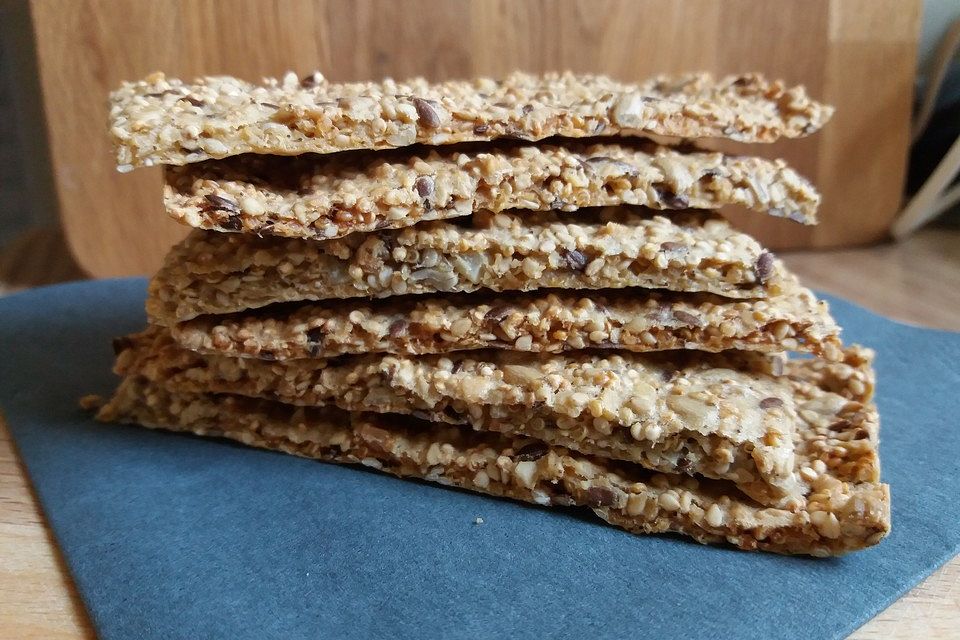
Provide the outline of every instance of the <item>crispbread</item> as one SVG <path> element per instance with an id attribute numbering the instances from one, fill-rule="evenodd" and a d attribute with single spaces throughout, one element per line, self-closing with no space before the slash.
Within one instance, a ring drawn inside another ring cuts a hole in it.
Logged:
<path id="1" fill-rule="evenodd" d="M 204 315 L 169 327 L 179 344 L 193 350 L 234 356 L 285 359 L 379 352 L 406 354 L 444 353 L 470 349 L 497 348 L 536 352 L 558 352 L 588 348 L 619 349 L 640 352 L 687 348 L 711 352 L 732 349 L 774 352 L 786 350 L 809 352 L 833 361 L 841 356 L 839 330 L 825 303 L 790 278 L 784 281 L 782 294 L 761 300 L 731 300 L 709 294 L 695 294 L 641 289 L 605 290 L 596 292 L 540 291 L 506 294 L 485 293 L 409 296 L 370 301 L 347 300 L 273 305 L 252 311 L 221 315 Z"/>
<path id="2" fill-rule="evenodd" d="M 506 351 L 457 352 L 448 356 L 357 356 L 331 360 L 309 359 L 278 362 L 199 354 L 179 347 L 161 327 L 120 341 L 116 372 L 126 376 L 141 375 L 171 391 L 195 393 L 214 392 L 273 399 L 290 404 L 316 406 L 333 404 L 345 410 L 411 414 L 433 421 L 469 425 L 473 428 L 527 436 L 594 455 L 631 461 L 659 471 L 696 474 L 734 482 L 741 490 L 765 505 L 799 506 L 809 486 L 799 471 L 820 461 L 841 481 L 876 481 L 880 475 L 876 452 L 878 421 L 875 409 L 867 404 L 873 385 L 863 385 L 861 397 L 830 393 L 806 381 L 802 365 L 798 365 L 793 379 L 770 375 L 783 364 L 761 354 L 737 351 L 711 355 L 691 352 L 661 352 L 654 354 L 583 353 L 543 356 Z M 862 357 L 859 372 L 842 363 L 832 365 L 840 378 L 850 379 L 871 371 L 869 357 Z"/>
<path id="3" fill-rule="evenodd" d="M 443 148 L 280 157 L 249 154 L 229 159 L 167 168 L 164 195 L 167 212 L 180 222 L 200 228 L 292 237 L 335 238 L 351 233 L 409 226 L 419 221 L 458 217 L 483 209 L 497 212 L 509 209 L 574 211 L 578 208 L 625 204 L 644 205 L 654 209 L 716 208 L 736 204 L 769 214 L 813 225 L 820 198 L 813 186 L 781 161 L 662 146 L 644 139 L 614 143 L 549 145 L 474 145 Z"/>
<path id="4" fill-rule="evenodd" d="M 247 234 L 229 234 L 196 230 L 168 253 L 164 265 L 151 282 L 147 309 L 154 323 L 170 324 L 205 314 L 235 312 L 281 302 L 484 290 L 523 291 L 544 288 L 579 288 L 586 289 L 640 287 L 688 291 L 705 291 L 732 298 L 762 298 L 779 293 L 785 276 L 784 266 L 749 236 L 735 230 L 716 214 L 694 211 L 678 213 L 667 218 L 634 208 L 613 207 L 567 214 L 547 212 L 517 214 L 481 212 L 453 221 L 430 221 L 400 230 L 386 230 L 325 241 L 288 238 L 261 238 Z"/>
<path id="5" fill-rule="evenodd" d="M 751 74 L 714 79 L 704 74 L 670 78 L 658 77 L 639 84 L 623 84 L 602 76 L 563 74 L 530 75 L 516 72 L 500 82 L 488 79 L 431 83 L 422 79 L 344 84 L 329 83 L 319 73 L 300 80 L 290 73 L 282 81 L 266 80 L 260 87 L 231 77 L 205 77 L 190 84 L 155 73 L 141 81 L 125 83 L 111 95 L 110 126 L 120 170 L 159 164 L 178 165 L 250 152 L 277 155 L 401 147 L 417 143 L 436 145 L 507 138 L 538 140 L 552 136 L 570 137 L 653 134 L 686 138 L 723 137 L 744 142 L 770 142 L 782 137 L 804 136 L 820 128 L 831 116 L 833 109 L 809 99 L 803 87 L 792 87 Z"/>
<path id="6" fill-rule="evenodd" d="M 729 483 L 650 472 L 637 465 L 591 457 L 534 440 L 435 424 L 388 414 L 353 414 L 330 408 L 314 409 L 227 395 L 170 393 L 135 377 L 124 381 L 111 401 L 99 411 L 98 419 L 229 438 L 251 445 L 333 462 L 357 463 L 403 477 L 415 477 L 485 493 L 546 505 L 587 505 L 602 519 L 636 533 L 678 532 L 704 543 L 726 542 L 747 549 L 820 556 L 841 554 L 877 544 L 890 530 L 889 487 L 880 483 L 846 483 L 825 472 L 814 475 L 806 505 L 794 512 L 761 506 L 741 494 Z"/>

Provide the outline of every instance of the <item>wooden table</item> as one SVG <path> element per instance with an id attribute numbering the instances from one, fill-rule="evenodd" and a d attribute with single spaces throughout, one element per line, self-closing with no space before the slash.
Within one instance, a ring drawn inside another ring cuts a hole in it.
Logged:
<path id="1" fill-rule="evenodd" d="M 918 324 L 960 330 L 960 230 L 925 230 L 903 244 L 834 252 L 788 255 L 787 262 L 809 285 L 839 295 L 894 318 Z M 0 423 L 0 637 L 25 639 L 94 638 L 93 630 L 36 501 L 5 426 Z M 960 627 L 960 556 L 950 562 L 851 636 L 858 640 L 931 638 L 956 638 Z M 77 277 L 78 269 L 67 259 L 58 233 L 37 232 L 0 257 L 0 290 L 23 287 L 33 284 Z"/>

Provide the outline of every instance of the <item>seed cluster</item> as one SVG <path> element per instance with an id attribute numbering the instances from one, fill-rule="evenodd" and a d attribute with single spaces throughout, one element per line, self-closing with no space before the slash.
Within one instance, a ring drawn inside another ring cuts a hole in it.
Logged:
<path id="1" fill-rule="evenodd" d="M 117 373 L 141 376 L 174 392 L 214 392 L 266 398 L 303 406 L 337 405 L 343 410 L 414 415 L 435 422 L 467 425 L 479 430 L 529 436 L 584 453 L 641 463 L 647 468 L 674 473 L 691 473 L 730 481 L 759 502 L 775 506 L 802 504 L 810 485 L 796 472 L 822 460 L 840 480 L 878 481 L 876 412 L 859 401 L 806 382 L 806 361 L 800 361 L 794 378 L 773 375 L 772 359 L 759 353 L 730 351 L 708 356 L 690 351 L 682 356 L 668 353 L 596 355 L 588 352 L 536 357 L 508 350 L 460 352 L 448 355 L 419 356 L 371 355 L 344 360 L 302 359 L 279 364 L 270 360 L 201 354 L 178 346 L 167 332 L 156 327 L 132 339 L 118 354 Z M 869 356 L 852 348 L 850 358 L 859 358 L 859 368 L 841 362 L 829 365 L 837 378 L 850 378 L 869 369 Z"/>
<path id="2" fill-rule="evenodd" d="M 330 408 L 297 407 L 261 399 L 171 392 L 132 376 L 122 383 L 114 399 L 101 410 L 100 419 L 138 423 L 146 426 L 232 439 L 250 445 L 323 460 L 359 464 L 403 477 L 413 477 L 543 505 L 578 505 L 591 508 L 603 520 L 637 533 L 679 532 L 704 543 L 728 542 L 743 549 L 830 556 L 878 543 L 889 529 L 889 488 L 884 484 L 843 482 L 824 472 L 812 480 L 806 506 L 798 510 L 765 507 L 728 489 L 724 482 L 655 472 L 638 465 L 580 454 L 561 446 L 542 446 L 527 438 L 517 438 L 490 432 L 475 431 L 388 414 L 352 413 Z"/>
<path id="3" fill-rule="evenodd" d="M 703 542 L 786 553 L 832 556 L 877 544 L 890 529 L 889 490 L 881 481 L 871 350 L 843 344 L 827 307 L 752 237 L 736 230 L 715 210 L 734 205 L 806 225 L 816 223 L 818 191 L 782 161 L 719 153 L 696 146 L 706 136 L 753 143 L 806 135 L 823 125 L 833 110 L 808 98 L 802 87 L 789 88 L 758 76 L 656 78 L 636 85 L 567 73 L 431 84 L 425 81 L 335 84 L 316 74 L 252 84 L 224 76 L 187 83 L 156 74 L 113 93 L 111 117 L 119 169 L 165 164 L 164 205 L 171 216 L 195 229 L 171 251 L 148 287 L 148 329 L 114 341 L 120 388 L 99 408 L 98 419 L 215 436 L 315 459 L 346 463 L 539 504 L 588 508 L 605 521 L 637 533 L 678 532 Z"/>
<path id="4" fill-rule="evenodd" d="M 497 212 L 514 209 L 575 211 L 585 207 L 631 204 L 661 210 L 693 208 L 710 210 L 733 204 L 812 225 L 821 198 L 812 185 L 781 161 L 664 146 L 643 140 L 620 144 L 573 144 L 565 146 L 520 144 L 411 151 L 384 153 L 365 152 L 286 158 L 252 155 L 167 168 L 164 198 L 167 211 L 176 219 L 195 228 L 331 240 L 352 233 L 408 226 L 418 222 L 464 216 L 482 209 Z"/>
<path id="5" fill-rule="evenodd" d="M 761 300 L 732 300 L 713 295 L 640 290 L 590 292 L 536 291 L 520 294 L 429 295 L 378 300 L 274 305 L 257 310 L 218 315 L 205 315 L 170 326 L 172 335 L 185 348 L 207 353 L 280 360 L 368 353 L 429 354 L 473 349 L 498 348 L 551 353 L 584 349 L 619 349 L 638 352 L 690 349 L 712 352 L 734 349 L 775 353 L 785 349 L 808 352 L 833 361 L 842 357 L 838 327 L 829 314 L 826 304 L 789 278 L 780 295 Z"/>
<path id="6" fill-rule="evenodd" d="M 227 77 L 208 77 L 189 84 L 157 72 L 138 82 L 126 83 L 111 95 L 110 132 L 116 148 L 118 169 L 128 172 L 137 166 L 180 165 L 248 153 L 285 155 L 403 147 L 417 143 L 436 146 L 462 142 L 517 138 L 536 141 L 553 135 L 568 138 L 623 135 L 656 135 L 686 138 L 724 137 L 743 142 L 770 142 L 782 137 L 799 137 L 816 131 L 831 117 L 833 109 L 809 99 L 803 87 L 792 87 L 752 74 L 715 79 L 703 74 L 672 78 L 656 78 L 640 84 L 620 83 L 603 76 L 579 76 L 568 73 L 537 76 L 518 72 L 501 81 L 482 79 L 431 84 L 421 78 L 400 82 L 331 84 L 318 74 L 299 79 L 293 74 L 258 85 Z"/>
<path id="7" fill-rule="evenodd" d="M 281 302 L 369 297 L 377 298 L 441 292 L 526 291 L 545 288 L 594 289 L 638 287 L 712 293 L 731 298 L 764 298 L 779 292 L 784 277 L 782 264 L 770 257 L 753 238 L 732 228 L 723 218 L 704 212 L 684 211 L 665 218 L 620 206 L 568 214 L 548 212 L 526 213 L 476 212 L 463 225 L 448 221 L 425 222 L 412 227 L 362 234 L 326 241 L 195 231 L 169 253 L 162 268 L 152 281 L 147 310 L 154 322 L 169 324 L 203 315 L 235 312 Z"/>

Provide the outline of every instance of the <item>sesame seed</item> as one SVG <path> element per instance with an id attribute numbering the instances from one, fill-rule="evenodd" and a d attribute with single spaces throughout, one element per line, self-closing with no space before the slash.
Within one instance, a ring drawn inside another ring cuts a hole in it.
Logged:
<path id="1" fill-rule="evenodd" d="M 659 506 L 664 509 L 671 512 L 680 510 L 681 504 L 676 494 L 670 490 L 660 495 L 658 502 Z"/>
<path id="2" fill-rule="evenodd" d="M 714 503 L 707 509 L 705 517 L 708 524 L 713 527 L 719 527 L 723 521 L 722 513 L 718 505 Z"/>

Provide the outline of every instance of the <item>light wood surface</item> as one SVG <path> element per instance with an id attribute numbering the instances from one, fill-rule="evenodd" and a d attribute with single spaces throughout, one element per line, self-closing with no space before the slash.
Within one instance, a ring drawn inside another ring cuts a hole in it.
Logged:
<path id="1" fill-rule="evenodd" d="M 960 330 L 960 230 L 927 229 L 904 243 L 863 249 L 784 255 L 789 266 L 810 286 L 840 295 L 886 315 L 917 324 Z M 0 637 L 32 640 L 94 638 L 94 633 L 37 504 L 7 430 L 0 417 Z M 851 636 L 855 640 L 957 639 L 960 626 L 960 556 L 951 561 Z M 0 254 L 0 291 L 77 275 L 77 268 L 69 262 L 60 236 L 53 230 L 34 233 L 5 255 Z"/>
<path id="2" fill-rule="evenodd" d="M 0 414 L 0 637 L 24 640 L 66 640 L 96 638 L 91 624 L 26 478 L 25 471 L 15 452 L 4 420 Z"/>
<path id="3" fill-rule="evenodd" d="M 786 264 L 806 286 L 838 295 L 888 317 L 916 325 L 960 331 L 960 229 L 928 228 L 901 243 L 883 244 L 875 247 L 821 252 L 795 252 L 782 254 Z"/>
<path id="4" fill-rule="evenodd" d="M 501 76 L 513 70 L 601 72 L 633 81 L 656 73 L 704 70 L 722 73 L 756 70 L 807 86 L 812 95 L 838 107 L 834 121 L 822 132 L 809 138 L 770 145 L 738 146 L 738 152 L 784 157 L 823 191 L 822 226 L 803 229 L 769 217 L 736 215 L 738 222 L 772 247 L 852 245 L 877 241 L 884 236 L 899 205 L 905 164 L 920 8 L 920 0 L 583 0 L 518 2 L 507 0 L 253 0 L 209 1 L 193 0 L 32 0 L 31 5 L 52 162 L 63 226 L 80 265 L 96 276 L 143 274 L 155 270 L 166 248 L 186 231 L 165 222 L 161 213 L 159 169 L 139 170 L 126 176 L 116 174 L 105 130 L 107 93 L 121 82 L 158 70 L 180 77 L 226 73 L 254 80 L 293 69 L 301 74 L 317 68 L 336 81 L 422 75 L 432 79 L 486 75 Z"/>

